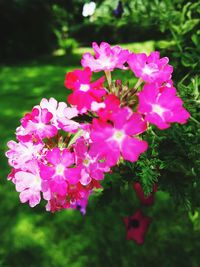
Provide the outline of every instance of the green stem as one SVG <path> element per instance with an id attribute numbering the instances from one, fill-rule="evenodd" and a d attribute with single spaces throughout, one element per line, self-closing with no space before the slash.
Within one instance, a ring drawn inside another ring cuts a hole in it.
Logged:
<path id="1" fill-rule="evenodd" d="M 190 119 L 194 122 L 200 125 L 200 122 L 194 118 L 195 117 L 190 116 Z"/>
<path id="2" fill-rule="evenodd" d="M 170 31 L 174 39 L 177 46 L 181 53 L 182 51 L 183 53 L 182 47 L 181 47 L 178 39 L 175 32 L 171 29 L 170 30 Z"/>
<path id="3" fill-rule="evenodd" d="M 108 84 L 109 90 L 111 88 L 112 82 L 111 76 L 111 72 L 107 70 L 105 70 L 105 73 Z"/>
<path id="4" fill-rule="evenodd" d="M 135 90 L 137 90 L 139 86 L 143 83 L 143 81 L 140 77 L 134 87 Z"/>

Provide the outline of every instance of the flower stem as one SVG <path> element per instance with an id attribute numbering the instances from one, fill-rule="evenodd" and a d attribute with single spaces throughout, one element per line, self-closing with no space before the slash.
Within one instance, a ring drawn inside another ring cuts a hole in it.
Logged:
<path id="1" fill-rule="evenodd" d="M 112 84 L 111 73 L 109 70 L 105 70 L 105 73 L 108 84 L 109 89 L 110 89 Z"/>
<path id="2" fill-rule="evenodd" d="M 143 81 L 140 77 L 134 87 L 135 90 L 137 90 L 139 86 L 143 83 Z"/>
<path id="3" fill-rule="evenodd" d="M 194 118 L 195 117 L 190 116 L 190 119 L 194 122 L 200 125 L 200 122 Z"/>

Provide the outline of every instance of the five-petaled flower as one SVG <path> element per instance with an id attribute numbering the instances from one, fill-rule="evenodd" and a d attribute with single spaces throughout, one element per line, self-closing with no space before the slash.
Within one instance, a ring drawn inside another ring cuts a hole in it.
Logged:
<path id="1" fill-rule="evenodd" d="M 128 60 L 128 63 L 131 69 L 134 73 L 136 77 L 140 78 L 144 81 L 148 83 L 157 83 L 161 84 L 169 80 L 173 71 L 173 67 L 172 66 L 168 64 L 169 60 L 167 57 L 161 58 L 160 57 L 160 53 L 156 51 L 154 51 L 148 56 L 144 53 L 137 53 L 139 54 L 133 53 L 131 54 Z"/>
<path id="2" fill-rule="evenodd" d="M 92 71 L 97 72 L 104 70 L 102 71 L 112 71 L 116 68 L 122 69 L 126 69 L 125 65 L 124 65 L 127 61 L 130 54 L 129 50 L 125 50 L 123 49 L 119 46 L 115 46 L 111 47 L 108 43 L 104 42 L 103 42 L 99 45 L 95 42 L 93 42 L 92 45 L 95 55 L 93 56 L 89 53 L 85 53 L 82 58 L 81 63 L 83 67 L 89 67 Z"/>
<path id="3" fill-rule="evenodd" d="M 142 204 L 149 206 L 153 204 L 154 202 L 154 194 L 157 190 L 157 186 L 155 183 L 153 187 L 153 192 L 147 196 L 144 195 L 144 192 L 140 183 L 139 182 L 135 182 L 134 184 L 133 182 L 133 187 L 135 191 L 138 198 Z"/>
<path id="4" fill-rule="evenodd" d="M 144 216 L 142 212 L 139 210 L 137 210 L 132 216 L 126 217 L 124 219 L 124 223 L 126 227 L 126 239 L 129 240 L 133 240 L 138 244 L 143 244 L 144 242 L 145 235 L 149 227 L 151 220 L 149 217 Z"/>
<path id="5" fill-rule="evenodd" d="M 182 124 L 186 123 L 190 115 L 187 110 L 183 108 L 183 102 L 177 95 L 176 97 L 176 92 L 175 88 L 170 88 L 166 87 L 158 88 L 152 84 L 144 86 L 143 90 L 138 93 L 139 103 L 138 108 L 138 112 L 142 113 L 145 117 L 145 121 L 149 122 L 155 125 L 162 130 L 170 127 L 170 124 L 176 122 Z"/>

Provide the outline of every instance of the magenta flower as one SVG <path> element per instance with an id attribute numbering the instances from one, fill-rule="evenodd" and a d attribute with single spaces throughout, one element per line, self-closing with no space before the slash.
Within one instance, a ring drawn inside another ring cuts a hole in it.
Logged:
<path id="1" fill-rule="evenodd" d="M 20 192 L 20 200 L 22 203 L 29 202 L 30 207 L 33 207 L 40 203 L 41 197 L 41 178 L 39 172 L 37 161 L 33 161 L 28 163 L 28 169 L 29 170 L 25 171 L 20 170 L 15 173 L 14 178 L 12 181 L 15 183 L 17 193 L 18 192 Z"/>
<path id="2" fill-rule="evenodd" d="M 46 210 L 48 211 L 55 212 L 64 209 L 76 209 L 80 210 L 81 213 L 84 214 L 86 213 L 86 208 L 88 201 L 88 199 L 91 193 L 91 190 L 84 187 L 79 183 L 76 184 L 68 186 L 68 194 L 66 198 L 66 196 L 62 196 L 57 194 L 53 194 L 49 200 L 46 206 Z"/>
<path id="3" fill-rule="evenodd" d="M 51 124 L 51 120 L 53 117 L 52 113 L 47 110 L 49 109 L 42 109 L 38 106 L 34 107 L 31 113 L 27 113 L 21 120 L 21 122 L 22 126 L 18 128 L 17 135 L 20 136 L 35 135 L 42 139 L 45 138 L 49 138 L 55 136 L 57 133 L 57 128 L 53 125 Z"/>
<path id="4" fill-rule="evenodd" d="M 134 73 L 136 77 L 140 78 L 144 81 L 148 83 L 157 83 L 161 84 L 166 81 L 170 80 L 172 72 L 173 72 L 173 67 L 170 65 L 168 65 L 169 60 L 167 57 L 161 58 L 160 57 L 160 53 L 156 51 L 154 51 L 148 56 L 144 53 L 137 53 L 139 54 L 132 53 L 128 59 L 128 63 L 131 69 Z"/>
<path id="5" fill-rule="evenodd" d="M 68 183 L 73 184 L 77 183 L 79 180 L 79 173 L 77 169 L 71 167 L 74 163 L 74 155 L 67 149 L 60 150 L 59 148 L 52 148 L 54 149 L 48 151 L 46 155 L 46 159 L 49 165 L 45 164 L 40 164 L 40 173 L 41 177 L 44 181 L 43 186 L 44 184 L 45 189 L 49 187 L 51 193 L 56 193 L 62 196 L 66 195 L 67 191 Z M 67 168 L 70 167 L 72 168 Z"/>
<path id="6" fill-rule="evenodd" d="M 92 180 L 93 179 L 98 180 L 102 180 L 104 177 L 104 172 L 108 172 L 110 169 L 99 155 L 89 150 L 89 145 L 84 138 L 80 138 L 76 143 L 74 147 L 75 156 L 76 160 L 76 164 L 80 167 L 80 173 L 81 177 L 80 182 L 83 185 L 88 185 Z"/>
<path id="7" fill-rule="evenodd" d="M 169 128 L 171 123 L 177 122 L 181 124 L 186 123 L 190 115 L 183 107 L 183 103 L 181 99 L 176 96 L 176 92 L 175 88 L 169 88 L 167 87 L 159 89 L 152 84 L 150 85 L 145 85 L 142 91 L 138 93 L 139 101 L 138 112 L 139 112 L 145 115 L 145 120 L 151 123 L 156 125 L 160 130 L 164 129 Z"/>
<path id="8" fill-rule="evenodd" d="M 91 133 L 91 140 L 93 141 L 92 148 L 98 154 L 102 157 L 105 157 L 108 165 L 112 166 L 116 164 L 120 157 L 121 154 L 124 159 L 134 162 L 138 160 L 139 155 L 144 152 L 147 148 L 147 142 L 139 139 L 134 136 L 146 131 L 146 123 L 142 119 L 141 115 L 134 113 L 128 108 L 121 108 L 119 111 L 112 116 L 112 120 L 113 124 L 105 122 L 101 120 L 95 119 L 93 121 Z"/>
<path id="9" fill-rule="evenodd" d="M 102 96 L 106 95 L 106 90 L 105 90 L 103 85 L 104 81 L 104 77 L 102 77 L 96 81 L 92 83 L 89 81 L 91 81 L 92 73 L 90 69 L 91 68 L 86 68 L 83 70 L 76 70 L 72 72 L 67 73 L 65 81 L 65 86 L 69 89 L 73 90 L 73 92 L 68 98 L 69 103 L 77 107 L 78 111 L 81 113 L 88 111 L 86 110 L 91 110 L 92 104 L 97 102 L 97 103 L 102 101 Z"/>
<path id="10" fill-rule="evenodd" d="M 137 161 L 141 153 L 146 151 L 148 144 L 139 137 L 147 128 L 148 122 L 156 125 L 161 129 L 167 128 L 174 122 L 185 123 L 190 115 L 183 107 L 182 101 L 176 94 L 171 77 L 173 69 L 168 63 L 168 58 L 160 58 L 159 52 L 153 52 L 148 56 L 144 54 L 132 54 L 118 46 L 111 47 L 108 43 L 102 42 L 99 46 L 93 42 L 94 56 L 89 53 L 84 54 L 81 62 L 84 69 L 78 69 L 68 73 L 65 79 L 65 86 L 71 90 L 68 100 L 72 107 L 63 102 L 58 102 L 54 98 L 44 99 L 21 119 L 21 124 L 16 130 L 17 142 L 12 141 L 8 142 L 9 149 L 6 153 L 9 163 L 13 167 L 8 177 L 15 185 L 22 202 L 28 202 L 32 208 L 39 203 L 41 197 L 47 201 L 46 209 L 52 212 L 64 209 L 79 209 L 84 215 L 90 194 L 92 194 L 95 188 L 102 188 L 100 183 L 106 172 L 111 172 L 111 167 L 118 165 L 125 160 L 133 162 Z M 137 243 L 142 243 L 145 232 L 148 226 L 148 222 L 139 210 L 134 215 L 125 220 L 128 230 L 127 235 L 129 239 L 133 238 Z M 111 73 L 115 68 L 127 70 L 127 63 L 139 79 L 133 91 L 127 80 L 126 84 L 120 80 L 113 81 Z M 153 194 L 146 198 L 139 184 L 134 184 L 136 194 L 143 204 L 152 204 Z M 104 76 L 92 83 L 92 72 L 105 71 L 108 88 L 104 87 Z M 135 92 L 144 81 L 148 84 L 139 93 Z"/>
<path id="11" fill-rule="evenodd" d="M 122 69 L 126 69 L 124 65 L 128 59 L 130 52 L 127 50 L 122 49 L 120 46 L 117 46 L 111 47 L 108 43 L 104 42 L 102 42 L 99 47 L 96 42 L 93 42 L 92 45 L 93 48 L 95 53 L 95 56 L 93 56 L 89 53 L 85 53 L 82 58 L 81 63 L 83 67 L 89 67 L 92 71 L 96 72 L 104 70 L 105 71 L 112 71 L 116 68 Z"/>
<path id="12" fill-rule="evenodd" d="M 101 107 L 97 110 L 97 114 L 103 121 L 112 120 L 112 116 L 120 109 L 120 101 L 116 96 L 112 94 L 107 94 L 105 98 L 103 103 L 104 105 L 105 106 Z"/>
<path id="13" fill-rule="evenodd" d="M 139 200 L 141 201 L 141 203 L 148 206 L 153 205 L 154 201 L 154 194 L 157 190 L 157 186 L 155 183 L 153 187 L 153 191 L 150 195 L 146 196 L 144 194 L 142 187 L 139 182 L 135 182 L 134 184 L 133 182 L 133 187 Z"/>
<path id="14" fill-rule="evenodd" d="M 147 231 L 149 227 L 149 225 L 151 221 L 149 217 L 145 217 L 141 211 L 139 210 L 137 210 L 132 216 L 124 218 L 124 225 L 125 223 L 127 233 L 126 234 L 126 239 L 129 240 L 133 240 L 138 244 L 140 245 L 144 243 L 144 238 Z"/>

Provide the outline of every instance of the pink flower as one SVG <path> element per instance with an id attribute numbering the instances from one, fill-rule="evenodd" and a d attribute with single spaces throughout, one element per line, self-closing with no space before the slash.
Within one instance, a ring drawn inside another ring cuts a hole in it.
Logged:
<path id="1" fill-rule="evenodd" d="M 108 172 L 110 169 L 103 160 L 97 153 L 92 153 L 89 149 L 89 144 L 83 139 L 85 138 L 79 138 L 76 143 L 74 147 L 76 162 L 76 164 L 80 167 L 80 173 L 81 177 L 80 182 L 83 185 L 88 185 L 92 180 L 93 179 L 98 180 L 102 180 L 104 177 L 104 172 Z"/>
<path id="2" fill-rule="evenodd" d="M 59 211 L 63 209 L 67 209 L 70 208 L 70 204 L 68 200 L 66 199 L 66 195 L 63 195 L 53 194 L 51 198 L 49 199 L 47 204 L 46 206 L 46 210 L 51 212 L 53 213 L 57 211 Z"/>
<path id="3" fill-rule="evenodd" d="M 105 122 L 101 120 L 95 119 L 93 121 L 91 133 L 91 140 L 93 141 L 91 150 L 93 150 L 102 157 L 106 157 L 106 163 L 111 166 L 115 165 L 119 159 L 121 154 L 124 159 L 132 162 L 137 161 L 140 154 L 144 152 L 147 148 L 147 142 L 139 139 L 133 136 L 140 134 L 146 130 L 146 123 L 142 119 L 141 115 L 134 113 L 128 108 L 121 108 L 116 114 L 112 116 L 112 120 L 113 124 Z"/>
<path id="4" fill-rule="evenodd" d="M 41 197 L 41 179 L 38 166 L 37 161 L 33 161 L 28 163 L 28 171 L 24 171 L 20 170 L 15 173 L 14 180 L 13 180 L 16 186 L 16 191 L 21 193 L 20 194 L 20 200 L 22 203 L 29 202 L 30 207 L 33 207 L 40 203 Z"/>
<path id="5" fill-rule="evenodd" d="M 40 106 L 38 106 L 42 109 L 47 109 L 53 116 L 51 120 L 51 124 L 55 126 L 58 129 L 62 129 L 66 131 L 74 132 L 78 128 L 79 124 L 71 119 L 74 117 L 76 117 L 78 115 L 78 111 L 76 108 L 68 107 L 66 103 L 64 102 L 59 102 L 55 99 L 53 98 L 47 99 L 43 98 L 40 103 Z"/>
<path id="6" fill-rule="evenodd" d="M 154 194 L 157 190 L 157 186 L 155 183 L 153 187 L 153 191 L 150 195 L 146 196 L 144 194 L 142 187 L 139 182 L 135 182 L 133 185 L 133 187 L 139 200 L 140 200 L 142 204 L 150 206 L 151 205 L 154 203 Z"/>
<path id="7" fill-rule="evenodd" d="M 68 193 L 67 198 L 65 195 L 63 196 L 57 194 L 53 194 L 51 198 L 48 202 L 46 206 L 46 210 L 49 211 L 54 212 L 59 211 L 63 209 L 78 209 L 83 214 L 85 214 L 86 210 L 87 202 L 88 204 L 88 199 L 91 193 L 91 190 L 84 187 L 79 183 L 72 185 L 69 185 L 68 189 Z"/>
<path id="8" fill-rule="evenodd" d="M 136 77 L 140 78 L 144 81 L 148 83 L 157 83 L 161 84 L 169 80 L 173 71 L 173 67 L 170 65 L 168 65 L 169 60 L 167 57 L 161 58 L 160 57 L 160 53 L 156 51 L 153 51 L 148 57 L 145 53 L 141 53 L 135 54 L 136 53 L 131 54 L 128 60 L 128 63 L 131 69 L 134 73 Z"/>
<path id="9" fill-rule="evenodd" d="M 14 141 L 9 141 L 7 144 L 10 150 L 9 149 L 6 153 L 6 155 L 9 159 L 8 161 L 10 165 L 11 166 L 17 169 L 25 170 L 27 169 L 27 165 L 26 163 L 34 159 L 36 159 L 40 157 L 40 153 L 41 153 L 44 146 L 45 145 L 40 143 L 38 144 L 34 144 L 31 142 L 17 143 Z"/>
<path id="10" fill-rule="evenodd" d="M 46 159 L 49 165 L 45 164 L 40 164 L 40 173 L 41 177 L 44 181 L 42 185 L 43 185 L 43 191 L 47 191 L 49 187 L 51 193 L 56 193 L 62 196 L 63 196 L 67 194 L 68 183 L 73 184 L 77 183 L 79 181 L 78 170 L 75 168 L 67 168 L 72 166 L 74 163 L 74 155 L 67 149 L 60 150 L 59 148 L 52 148 L 54 149 L 48 151 L 46 155 Z"/>
<path id="11" fill-rule="evenodd" d="M 57 128 L 51 124 L 51 120 L 53 117 L 52 113 L 47 110 L 49 109 L 42 109 L 38 106 L 39 107 L 34 107 L 31 113 L 27 113 L 21 120 L 21 122 L 22 126 L 18 130 L 18 135 L 26 136 L 29 135 L 35 135 L 42 139 L 45 138 L 49 138 L 55 136 L 57 133 Z"/>
<path id="12" fill-rule="evenodd" d="M 126 62 L 129 56 L 130 52 L 128 50 L 124 50 L 119 46 L 117 46 L 111 47 L 108 43 L 104 42 L 102 42 L 99 47 L 96 42 L 93 42 L 92 45 L 93 48 L 95 53 L 95 56 L 93 56 L 89 53 L 85 53 L 82 58 L 81 63 L 83 67 L 89 67 L 92 71 L 97 72 L 102 70 L 107 71 L 112 71 L 116 68 L 122 69 L 126 69 L 124 65 Z"/>
<path id="13" fill-rule="evenodd" d="M 66 75 L 65 84 L 66 87 L 73 90 L 73 92 L 68 98 L 69 103 L 77 107 L 78 111 L 82 113 L 88 111 L 86 110 L 91 110 L 92 104 L 92 103 L 101 102 L 102 98 L 106 93 L 106 92 L 103 86 L 104 81 L 104 77 L 103 77 L 96 81 L 92 83 L 89 81 L 91 81 L 92 73 L 90 69 L 91 68 L 86 68 L 83 70 L 76 70 L 72 72 L 70 72 Z"/>
<path id="14" fill-rule="evenodd" d="M 132 216 L 124 218 L 124 225 L 125 223 L 127 233 L 126 234 L 126 239 L 129 240 L 133 240 L 138 244 L 140 245 L 144 243 L 144 238 L 147 231 L 150 223 L 151 221 L 149 217 L 145 217 L 140 210 L 137 210 Z"/>
<path id="15" fill-rule="evenodd" d="M 170 127 L 170 123 L 178 122 L 178 123 L 182 124 L 186 123 L 190 115 L 182 106 L 183 104 L 182 100 L 176 96 L 176 92 L 175 88 L 163 87 L 159 89 L 152 84 L 150 85 L 145 85 L 142 91 L 138 93 L 139 101 L 138 112 L 139 112 L 145 115 L 145 120 L 151 123 L 156 125 L 160 130 L 165 129 Z"/>
<path id="16" fill-rule="evenodd" d="M 97 114 L 101 119 L 102 120 L 106 121 L 108 120 L 112 120 L 112 116 L 120 109 L 120 101 L 115 95 L 111 94 L 110 94 L 106 96 L 104 102 L 103 101 L 104 107 L 102 107 L 97 110 Z"/>

